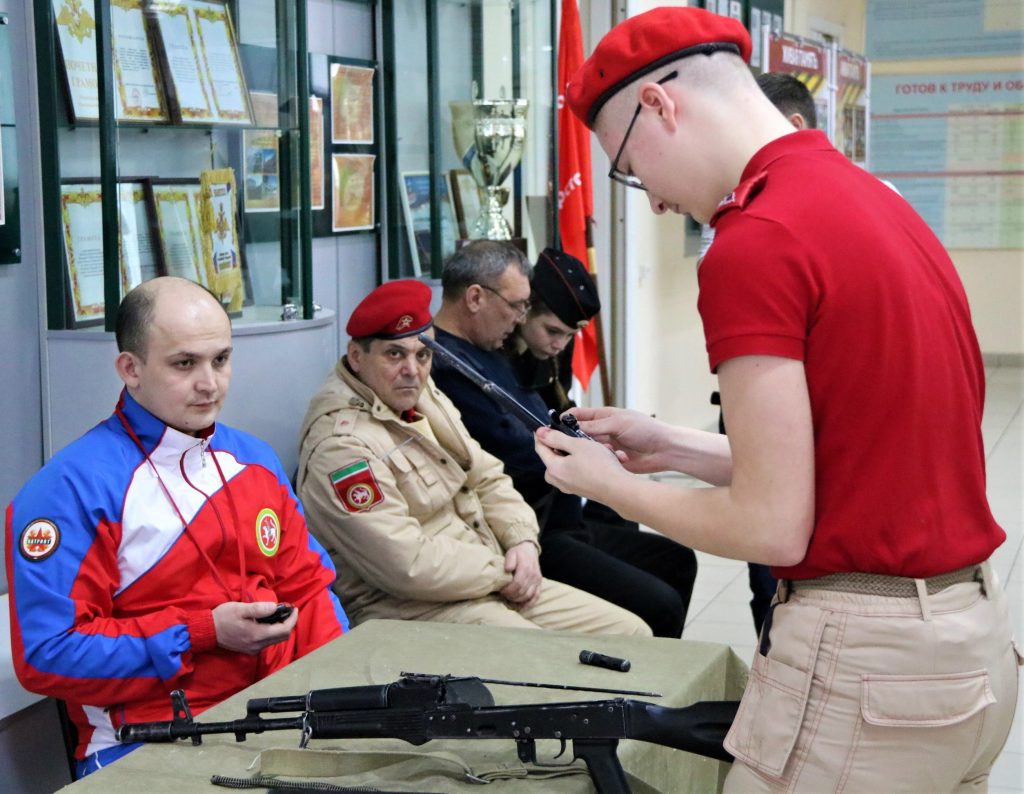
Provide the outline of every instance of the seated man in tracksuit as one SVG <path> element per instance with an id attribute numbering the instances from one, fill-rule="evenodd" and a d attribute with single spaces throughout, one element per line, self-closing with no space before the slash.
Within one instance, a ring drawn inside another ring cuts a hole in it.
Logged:
<path id="1" fill-rule="evenodd" d="M 172 716 L 170 691 L 184 689 L 193 712 L 201 712 L 343 633 L 348 619 L 330 588 L 336 571 L 321 547 L 307 532 L 303 512 L 271 447 L 252 436 L 216 422 L 231 379 L 231 325 L 219 301 L 196 283 L 167 277 L 150 280 L 132 290 L 118 307 L 116 371 L 125 385 L 113 414 L 53 457 L 17 494 L 7 510 L 5 551 L 10 588 L 12 648 L 16 675 L 25 689 L 64 700 L 77 732 L 78 777 L 106 765 L 139 746 L 117 743 L 116 730 L 123 723 L 169 720 Z M 262 624 L 281 601 L 294 607 L 283 621 Z"/>

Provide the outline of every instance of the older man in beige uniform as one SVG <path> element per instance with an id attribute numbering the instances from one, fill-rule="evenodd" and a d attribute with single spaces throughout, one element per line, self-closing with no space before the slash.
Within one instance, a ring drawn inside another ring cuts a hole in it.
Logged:
<path id="1" fill-rule="evenodd" d="M 538 527 L 534 513 L 513 487 L 499 460 L 484 451 L 467 431 L 454 407 L 429 379 L 431 353 L 416 337 L 430 328 L 430 289 L 420 281 L 393 281 L 374 290 L 354 311 L 346 329 L 352 338 L 346 353 L 313 399 L 302 426 L 298 488 L 310 529 L 339 564 L 335 588 L 354 624 L 373 618 L 408 619 L 569 630 L 587 633 L 651 635 L 648 625 L 631 613 L 572 587 L 542 578 L 539 566 Z"/>

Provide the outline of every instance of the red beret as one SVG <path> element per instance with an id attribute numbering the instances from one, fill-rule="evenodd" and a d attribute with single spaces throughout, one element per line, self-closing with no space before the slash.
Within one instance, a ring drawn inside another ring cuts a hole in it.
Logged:
<path id="1" fill-rule="evenodd" d="M 423 281 L 412 279 L 390 281 L 376 288 L 360 302 L 350 317 L 345 331 L 354 339 L 361 338 L 399 339 L 417 334 L 429 328 L 432 322 L 430 311 L 431 289 Z"/>
<path id="2" fill-rule="evenodd" d="M 606 102 L 625 85 L 679 58 L 697 54 L 709 55 L 718 50 L 730 50 L 749 62 L 751 51 L 751 39 L 743 24 L 737 20 L 695 7 L 659 7 L 630 18 L 616 26 L 600 41 L 594 51 L 570 80 L 566 90 L 566 98 L 571 109 L 588 127 L 592 127 L 597 115 Z"/>

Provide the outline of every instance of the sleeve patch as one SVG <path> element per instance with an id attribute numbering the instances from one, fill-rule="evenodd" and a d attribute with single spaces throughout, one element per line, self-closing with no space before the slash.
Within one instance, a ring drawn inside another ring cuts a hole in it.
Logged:
<path id="1" fill-rule="evenodd" d="M 329 474 L 329 478 L 336 495 L 344 508 L 350 513 L 367 512 L 384 501 L 383 493 L 366 459 L 362 459 Z"/>
<path id="2" fill-rule="evenodd" d="M 45 519 L 35 519 L 22 531 L 19 542 L 19 548 L 23 557 L 30 562 L 42 561 L 52 555 L 58 548 L 60 541 L 60 532 L 55 523 Z"/>

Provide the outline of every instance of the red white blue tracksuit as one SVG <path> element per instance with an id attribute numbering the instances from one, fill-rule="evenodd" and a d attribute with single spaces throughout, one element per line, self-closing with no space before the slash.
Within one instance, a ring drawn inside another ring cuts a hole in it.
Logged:
<path id="1" fill-rule="evenodd" d="M 194 712 L 200 712 L 348 630 L 347 617 L 330 588 L 336 572 L 324 549 L 308 534 L 303 512 L 274 452 L 265 442 L 218 423 L 202 439 L 176 431 L 153 416 L 124 392 L 114 414 L 56 455 L 23 488 L 8 507 L 6 517 L 6 562 L 10 593 L 12 648 L 16 673 L 25 689 L 65 700 L 79 734 L 78 759 L 117 744 L 114 731 L 121 723 L 171 719 L 170 690 L 184 689 Z M 299 607 L 299 622 L 287 640 L 251 656 L 217 647 L 212 608 L 227 601 L 290 602 Z"/>

